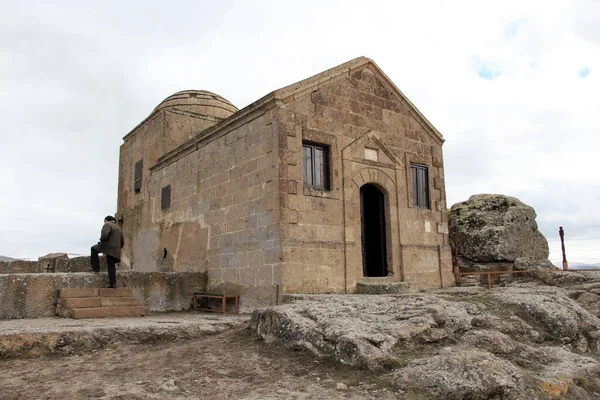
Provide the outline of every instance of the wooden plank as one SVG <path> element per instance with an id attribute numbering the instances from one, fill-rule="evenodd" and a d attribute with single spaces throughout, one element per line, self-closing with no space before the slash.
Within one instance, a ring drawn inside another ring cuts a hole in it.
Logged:
<path id="1" fill-rule="evenodd" d="M 101 297 L 101 307 L 127 306 L 141 306 L 140 302 L 137 298 L 133 297 Z"/>
<path id="2" fill-rule="evenodd" d="M 92 297 L 99 297 L 99 288 L 64 288 L 59 291 L 59 297 L 64 298 L 71 298 Z"/>
<path id="3" fill-rule="evenodd" d="M 109 288 L 102 288 L 104 289 L 99 289 L 99 296 L 102 297 L 133 297 L 133 293 L 131 288 L 115 288 L 117 289 Z"/>
<path id="4" fill-rule="evenodd" d="M 101 307 L 101 297 L 81 297 L 79 298 L 63 298 L 59 299 L 59 305 L 63 308 L 84 308 Z"/>

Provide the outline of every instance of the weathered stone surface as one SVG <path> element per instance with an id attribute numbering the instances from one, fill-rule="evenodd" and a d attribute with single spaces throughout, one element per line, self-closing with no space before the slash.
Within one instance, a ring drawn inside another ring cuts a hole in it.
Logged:
<path id="1" fill-rule="evenodd" d="M 408 366 L 392 374 L 392 379 L 403 387 L 424 389 L 441 399 L 456 400 L 470 399 L 477 400 L 483 400 L 493 398 L 503 398 L 517 392 L 521 386 L 522 376 L 518 368 L 510 362 L 497 357 L 490 353 L 472 349 L 462 349 L 458 351 L 451 348 L 445 348 L 440 351 L 440 355 L 412 360 Z"/>
<path id="2" fill-rule="evenodd" d="M 173 313 L 166 315 L 151 315 L 139 318 L 72 320 L 67 324 L 61 318 L 43 318 L 32 320 L 5 320 L 0 325 L 0 359 L 34 357 L 52 354 L 61 354 L 66 355 L 101 349 L 110 344 L 132 344 L 166 342 L 178 340 L 195 339 L 201 335 L 212 334 L 242 327 L 248 320 L 248 316 L 242 315 L 227 316 L 209 315 L 198 313 Z"/>
<path id="3" fill-rule="evenodd" d="M 578 303 L 589 312 L 596 316 L 600 316 L 600 308 L 599 304 L 600 296 L 600 271 L 573 271 L 551 270 L 536 270 L 535 277 L 547 284 L 560 287 L 565 288 L 569 297 L 577 300 Z"/>
<path id="4" fill-rule="evenodd" d="M 495 194 L 478 194 L 470 197 L 467 201 L 455 204 L 451 208 L 449 215 L 449 221 L 451 228 L 451 237 L 458 236 L 459 254 L 469 260 L 480 262 L 511 261 L 524 257 L 534 260 L 540 260 L 547 261 L 549 253 L 547 241 L 539 231 L 535 221 L 536 217 L 534 209 L 513 197 Z"/>
<path id="5" fill-rule="evenodd" d="M 329 355 L 345 364 L 390 372 L 386 379 L 406 389 L 424 390 L 434 397 L 447 399 L 534 398 L 544 399 L 568 390 L 576 378 L 600 372 L 600 365 L 594 357 L 599 354 L 600 320 L 570 297 L 568 290 L 529 283 L 512 283 L 506 287 L 485 290 L 477 288 L 453 288 L 424 293 L 388 295 L 311 295 L 293 296 L 293 303 L 256 310 L 252 315 L 251 328 L 267 342 L 276 341 L 305 348 L 317 354 Z"/>
<path id="6" fill-rule="evenodd" d="M 65 288 L 102 288 L 108 286 L 107 273 L 51 273 L 49 274 L 14 274 L 0 275 L 0 319 L 23 318 L 36 318 L 54 316 L 59 290 Z M 205 275 L 201 273 L 165 273 L 155 272 L 151 273 L 128 271 L 118 271 L 117 276 L 117 286 L 130 288 L 135 296 L 145 306 L 148 311 L 177 311 L 190 309 L 193 291 L 201 290 L 204 286 Z"/>
<path id="7" fill-rule="evenodd" d="M 104 318 L 125 317 L 136 317 L 143 316 L 145 312 L 145 308 L 142 306 L 121 306 L 117 307 L 104 307 L 82 308 L 74 308 L 69 310 L 69 316 L 74 319 Z"/>
<path id="8" fill-rule="evenodd" d="M 600 320 L 585 309 L 575 301 L 568 297 L 565 291 L 558 288 L 539 287 L 534 289 L 530 288 L 509 288 L 503 291 L 495 291 L 489 295 L 491 300 L 506 307 L 512 308 L 522 319 L 538 324 L 536 331 L 544 335 L 544 340 L 557 340 L 565 344 L 576 346 L 580 339 L 585 339 L 591 346 L 584 346 L 583 351 L 595 351 L 597 341 L 600 339 Z"/>
<path id="9" fill-rule="evenodd" d="M 65 267 L 65 271 L 58 268 L 57 272 L 89 272 L 91 268 L 91 256 L 82 256 L 80 257 L 76 257 L 69 259 L 69 263 Z M 100 271 L 107 271 L 106 257 L 103 255 L 99 257 L 100 263 Z M 122 268 L 118 268 L 119 270 Z"/>
<path id="10" fill-rule="evenodd" d="M 38 272 L 38 261 L 16 260 L 13 261 L 0 261 L 0 274 L 21 273 L 34 273 Z"/>
<path id="11" fill-rule="evenodd" d="M 357 282 L 356 293 L 359 294 L 393 294 L 411 292 L 416 291 L 411 286 L 410 282 L 384 282 L 380 283 L 370 282 Z"/>
<path id="12" fill-rule="evenodd" d="M 51 253 L 42 257 L 35 261 L 19 260 L 4 262 L 0 260 L 0 274 L 21 273 L 73 272 L 89 272 L 91 268 L 90 256 L 84 256 L 69 258 L 66 253 Z M 102 254 L 99 258 L 101 271 L 106 271 L 106 257 Z M 121 262 L 117 267 L 117 270 L 130 269 Z"/>
<path id="13" fill-rule="evenodd" d="M 555 270 L 556 268 L 551 262 L 550 260 L 546 259 L 536 259 L 529 257 L 519 257 L 514 260 L 514 270 Z"/>
<path id="14" fill-rule="evenodd" d="M 577 302 L 582 305 L 582 307 L 589 311 L 591 313 L 600 318 L 600 295 L 590 292 L 586 292 L 577 297 Z"/>
<path id="15" fill-rule="evenodd" d="M 67 253 L 50 253 L 45 255 L 38 258 L 38 272 L 57 272 L 59 268 L 56 268 L 60 265 L 64 265 L 68 264 L 69 258 Z"/>

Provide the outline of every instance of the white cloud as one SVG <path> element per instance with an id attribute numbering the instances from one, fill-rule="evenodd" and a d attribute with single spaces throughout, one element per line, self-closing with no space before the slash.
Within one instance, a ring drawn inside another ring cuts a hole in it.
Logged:
<path id="1" fill-rule="evenodd" d="M 0 18 L 0 139 L 3 161 L 0 165 L 2 237 L 0 255 L 33 257 L 52 251 L 84 253 L 95 240 L 103 216 L 115 211 L 119 144 L 124 135 L 151 112 L 162 99 L 176 91 L 189 88 L 212 90 L 242 107 L 269 92 L 360 55 L 371 56 L 445 136 L 445 160 L 448 204 L 464 200 L 474 193 L 487 192 L 513 194 L 537 209 L 539 226 L 554 229 L 560 224 L 572 227 L 599 225 L 584 233 L 589 237 L 600 236 L 600 218 L 594 208 L 600 198 L 599 169 L 600 115 L 596 111 L 600 89 L 600 2 L 592 0 L 570 1 L 487 2 L 475 1 L 372 2 L 336 1 L 179 2 L 169 8 L 158 2 L 103 2 L 94 6 L 74 1 L 58 1 L 31 7 L 16 1 L 3 2 Z M 575 250 L 600 248 L 600 242 L 582 240 L 568 245 Z M 580 258 L 594 258 L 599 252 L 572 251 Z M 485 67 L 491 71 L 494 79 L 484 79 L 477 74 Z"/>

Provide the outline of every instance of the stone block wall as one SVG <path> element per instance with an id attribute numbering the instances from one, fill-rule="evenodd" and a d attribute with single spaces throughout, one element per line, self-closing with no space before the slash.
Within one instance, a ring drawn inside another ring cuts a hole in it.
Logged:
<path id="1" fill-rule="evenodd" d="M 120 210 L 138 206 L 143 203 L 145 199 L 146 187 L 148 183 L 149 169 L 158 159 L 162 154 L 162 149 L 161 142 L 164 135 L 165 112 L 154 114 L 137 127 L 127 136 L 125 143 L 121 145 L 119 159 L 118 202 L 118 209 Z M 137 194 L 134 190 L 134 171 L 135 163 L 143 159 L 143 177 L 141 190 Z"/>
<path id="2" fill-rule="evenodd" d="M 10 274 L 0 275 L 0 319 L 53 317 L 55 313 L 58 291 L 63 288 L 86 288 L 107 287 L 107 273 L 52 273 L 50 274 Z M 131 287 L 135 296 L 139 299 L 149 312 L 155 312 L 178 311 L 190 309 L 193 292 L 201 290 L 205 285 L 205 279 L 203 273 L 149 273 L 130 271 L 117 273 L 117 286 L 122 287 Z"/>
<path id="3" fill-rule="evenodd" d="M 158 163 L 150 172 L 147 182 L 147 200 L 140 203 L 140 207 L 123 213 L 129 257 L 127 264 L 140 271 L 208 272 L 210 287 L 215 290 L 240 292 L 243 307 L 249 307 L 267 296 L 271 301 L 276 297 L 277 284 L 281 283 L 278 196 L 278 137 L 271 112 L 267 111 L 244 123 L 235 125 L 219 134 L 200 139 L 192 149 L 170 161 Z M 163 188 L 170 186 L 170 206 L 162 208 L 161 199 Z"/>
<path id="4" fill-rule="evenodd" d="M 47 268 L 49 264 L 54 265 L 55 271 L 53 272 L 89 272 L 91 267 L 90 256 L 83 256 L 74 258 L 62 257 L 58 257 L 49 262 L 47 260 L 42 258 L 37 261 L 21 260 L 6 262 L 0 262 L 0 274 L 44 273 L 48 273 Z M 99 256 L 101 270 L 106 271 L 107 265 L 105 256 Z"/>
<path id="5" fill-rule="evenodd" d="M 119 212 L 126 240 L 123 263 L 135 270 L 154 271 L 207 271 L 210 289 L 240 292 L 249 305 L 270 303 L 284 292 L 351 292 L 363 277 L 360 187 L 370 183 L 384 193 L 387 280 L 415 280 L 423 288 L 449 285 L 445 278 L 451 273 L 442 158 L 442 138 L 372 62 L 360 58 L 272 93 L 234 114 L 220 115 L 224 120 L 209 128 L 194 127 L 187 119 L 188 109 L 154 114 L 127 136 L 121 150 L 119 196 Z M 313 190 L 302 185 L 302 141 L 324 144 L 329 150 L 330 191 Z M 428 210 L 413 206 L 411 163 L 428 165 L 430 204 Z M 133 165 L 142 155 L 144 159 L 144 174 L 141 193 L 133 194 Z M 163 200 L 163 193 L 170 193 L 168 205 Z M 181 141 L 180 147 L 167 151 Z"/>
<path id="6" fill-rule="evenodd" d="M 0 261 L 0 274 L 23 273 L 34 273 L 38 272 L 38 261 L 18 260 L 14 261 Z"/>
<path id="7" fill-rule="evenodd" d="M 448 239 L 441 138 L 435 136 L 412 108 L 396 96 L 392 87 L 372 68 L 366 67 L 348 73 L 347 77 L 330 81 L 325 75 L 317 89 L 285 100 L 277 115 L 282 164 L 280 168 L 280 198 L 282 222 L 283 263 L 283 281 L 286 292 L 353 292 L 356 282 L 363 278 L 361 236 L 360 186 L 372 182 L 385 193 L 387 257 L 388 270 L 394 279 L 413 281 L 423 288 L 453 285 Z M 325 145 L 329 148 L 330 191 L 317 191 L 303 186 L 302 167 L 302 140 Z M 410 162 L 428 165 L 431 209 L 413 208 Z M 378 155 L 376 160 L 367 159 L 366 148 Z"/>

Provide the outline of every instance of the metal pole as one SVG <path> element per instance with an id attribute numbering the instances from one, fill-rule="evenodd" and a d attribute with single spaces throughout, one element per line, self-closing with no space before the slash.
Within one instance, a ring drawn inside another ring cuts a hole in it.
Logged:
<path id="1" fill-rule="evenodd" d="M 564 231 L 562 226 L 560 226 L 559 229 L 559 234 L 561 242 L 562 256 L 562 262 L 563 270 L 568 270 L 568 263 L 566 257 L 565 247 L 564 242 Z"/>

